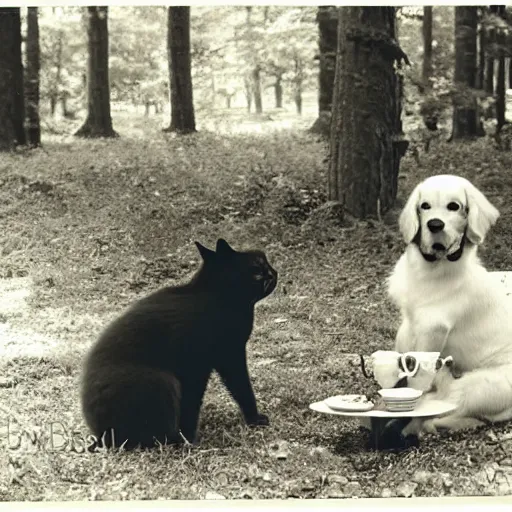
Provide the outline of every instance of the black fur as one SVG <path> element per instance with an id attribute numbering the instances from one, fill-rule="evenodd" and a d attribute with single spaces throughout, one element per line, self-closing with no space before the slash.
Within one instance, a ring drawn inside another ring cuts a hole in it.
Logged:
<path id="1" fill-rule="evenodd" d="M 277 281 L 277 274 L 261 251 L 236 252 L 223 239 L 219 239 L 215 252 L 195 242 L 203 259 L 203 265 L 188 284 L 164 288 L 140 300 L 107 327 L 89 353 L 84 364 L 81 395 L 83 415 L 94 436 L 99 439 L 103 436 L 106 446 L 119 446 L 128 439 L 124 448 L 153 447 L 156 440 L 162 443 L 182 442 L 182 434 L 190 443 L 195 441 L 200 408 L 209 378 L 214 369 L 218 372 L 227 388 L 240 407 L 247 425 L 268 424 L 268 417 L 259 413 L 248 373 L 246 361 L 246 345 L 253 328 L 254 304 L 274 291 Z"/>

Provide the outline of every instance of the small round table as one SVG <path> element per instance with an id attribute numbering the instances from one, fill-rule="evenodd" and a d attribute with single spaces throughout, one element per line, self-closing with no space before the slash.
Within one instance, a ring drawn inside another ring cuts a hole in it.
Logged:
<path id="1" fill-rule="evenodd" d="M 421 417 L 425 418 L 445 415 L 455 410 L 456 406 L 448 402 L 439 400 L 430 400 L 426 402 L 420 400 L 414 410 L 405 412 L 394 412 L 381 409 L 374 409 L 362 412 L 344 411 L 331 409 L 324 401 L 317 402 L 310 404 L 309 408 L 317 412 L 339 416 L 350 417 L 369 418 L 371 421 L 371 433 L 373 440 L 373 445 L 378 451 L 379 447 L 379 439 L 386 424 L 390 419 L 401 418 L 410 418 Z"/>

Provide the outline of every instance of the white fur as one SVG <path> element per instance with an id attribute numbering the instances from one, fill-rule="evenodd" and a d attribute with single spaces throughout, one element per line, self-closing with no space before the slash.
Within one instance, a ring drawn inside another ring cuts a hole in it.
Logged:
<path id="1" fill-rule="evenodd" d="M 446 416 L 423 422 L 417 419 L 409 424 L 404 433 L 433 432 L 438 428 L 457 429 L 473 427 L 482 424 L 479 418 L 495 421 L 512 420 L 512 301 L 507 300 L 503 287 L 490 276 L 477 257 L 477 245 L 482 243 L 489 229 L 497 220 L 499 213 L 469 181 L 457 176 L 443 175 L 432 177 L 419 184 L 412 193 L 401 215 L 399 225 L 408 247 L 397 263 L 388 281 L 389 295 L 401 312 L 401 323 L 396 336 L 395 351 L 441 351 L 441 357 L 453 356 L 454 364 L 464 372 L 461 378 L 454 379 L 447 368 L 440 370 L 434 382 L 434 389 L 424 395 L 423 400 L 443 398 L 457 406 L 456 411 Z M 449 247 L 458 248 L 459 240 L 465 230 L 467 239 L 462 255 L 456 262 L 445 258 L 454 251 L 432 251 L 440 258 L 434 262 L 426 261 L 419 251 L 428 252 L 437 240 Z M 434 217 L 443 221 L 446 225 L 441 233 L 431 234 L 426 223 Z M 461 202 L 460 211 L 451 211 L 445 207 L 452 201 Z M 419 245 L 412 242 L 421 228 Z M 429 202 L 430 209 L 422 210 L 419 205 Z"/>

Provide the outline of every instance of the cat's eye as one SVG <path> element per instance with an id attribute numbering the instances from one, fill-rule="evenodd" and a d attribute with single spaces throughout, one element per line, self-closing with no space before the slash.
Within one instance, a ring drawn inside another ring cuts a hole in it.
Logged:
<path id="1" fill-rule="evenodd" d="M 426 202 L 422 202 L 424 203 L 421 203 L 420 208 L 424 210 L 427 210 L 431 208 L 430 204 Z"/>
<path id="2" fill-rule="evenodd" d="M 250 267 L 250 271 L 252 276 L 255 280 L 262 280 L 264 277 L 263 272 L 261 268 L 256 266 L 252 266 L 254 267 Z"/>
<path id="3" fill-rule="evenodd" d="M 448 210 L 452 211 L 456 211 L 459 210 L 460 206 L 458 203 L 454 202 L 449 202 L 447 206 Z"/>

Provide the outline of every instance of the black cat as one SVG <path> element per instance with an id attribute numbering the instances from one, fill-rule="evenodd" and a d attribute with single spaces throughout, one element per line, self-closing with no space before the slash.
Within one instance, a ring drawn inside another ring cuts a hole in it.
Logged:
<path id="1" fill-rule="evenodd" d="M 272 293 L 277 283 L 277 273 L 270 265 L 262 251 L 237 252 L 225 240 L 218 239 L 215 252 L 196 242 L 204 263 L 188 284 L 164 288 L 139 301 L 106 328 L 87 356 L 83 372 L 81 396 L 84 417 L 94 436 L 107 447 L 124 445 L 126 449 L 155 446 L 155 439 L 161 443 L 180 443 L 184 438 L 194 443 L 202 399 L 211 373 L 216 370 L 240 408 L 248 425 L 269 425 L 268 417 L 259 413 L 248 373 L 246 358 L 246 344 L 252 331 L 255 303 Z"/>

